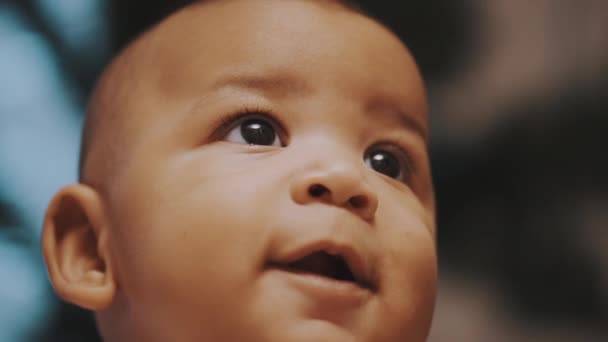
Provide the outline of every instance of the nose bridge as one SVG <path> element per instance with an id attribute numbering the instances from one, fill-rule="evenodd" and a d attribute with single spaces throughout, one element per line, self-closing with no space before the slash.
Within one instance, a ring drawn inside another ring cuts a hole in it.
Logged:
<path id="1" fill-rule="evenodd" d="M 365 182 L 365 177 L 363 157 L 358 155 L 353 149 L 345 148 L 350 144 L 340 143 L 334 139 L 327 139 L 319 137 L 316 141 L 305 145 L 304 147 L 307 151 L 302 171 L 309 176 L 316 176 L 331 182 L 336 187 L 343 185 L 350 186 L 356 186 L 361 182 Z"/>
<path id="2" fill-rule="evenodd" d="M 373 218 L 377 207 L 377 196 L 367 181 L 363 161 L 363 156 L 358 156 L 351 150 L 345 148 L 334 142 L 314 144 L 306 146 L 306 152 L 301 155 L 304 159 L 299 170 L 292 183 L 292 196 L 297 203 L 304 204 L 314 202 L 320 202 L 346 208 L 357 213 L 366 220 Z"/>
<path id="3" fill-rule="evenodd" d="M 316 150 L 313 163 L 315 163 L 318 170 L 334 174 L 340 174 L 349 177 L 362 177 L 363 173 L 361 168 L 364 164 L 362 162 L 364 157 L 353 154 L 355 153 L 334 143 L 326 143 L 319 146 Z"/>
<path id="4" fill-rule="evenodd" d="M 311 161 L 318 163 L 326 163 L 325 166 L 330 166 L 331 163 L 353 163 L 353 166 L 363 158 L 351 147 L 355 143 L 335 130 L 325 130 L 315 135 L 309 137 L 304 143 L 304 148 L 314 151 L 313 155 L 315 158 Z"/>
<path id="5" fill-rule="evenodd" d="M 363 163 L 348 156 L 334 154 L 327 151 L 320 151 L 319 158 L 316 170 L 314 168 L 311 172 L 319 173 L 321 177 L 333 187 L 334 187 L 336 192 L 340 190 L 344 191 L 350 188 L 360 186 L 359 184 L 365 182 L 363 173 L 359 164 L 363 165 Z"/>

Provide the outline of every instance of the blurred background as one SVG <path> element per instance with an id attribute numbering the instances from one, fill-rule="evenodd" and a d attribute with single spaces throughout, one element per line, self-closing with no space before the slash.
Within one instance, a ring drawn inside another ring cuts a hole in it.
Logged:
<path id="1" fill-rule="evenodd" d="M 440 271 L 440 293 L 430 342 L 543 341 L 608 341 L 608 153 L 608 0 L 414 0 L 397 2 L 364 0 L 356 2 L 391 27 L 411 47 L 427 81 L 432 111 L 431 151 L 438 204 Z M 39 238 L 45 206 L 56 189 L 75 180 L 80 131 L 86 99 L 101 69 L 127 42 L 165 16 L 191 1 L 153 0 L 145 2 L 109 0 L 0 0 L 0 342 L 42 341 L 99 341 L 91 314 L 59 301 L 50 289 L 39 251 Z"/>

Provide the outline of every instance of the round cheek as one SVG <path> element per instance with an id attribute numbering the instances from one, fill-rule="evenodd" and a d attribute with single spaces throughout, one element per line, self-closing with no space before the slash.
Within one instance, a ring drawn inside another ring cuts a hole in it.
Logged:
<path id="1" fill-rule="evenodd" d="M 174 321 L 183 328 L 191 330 L 204 319 L 222 336 L 220 331 L 228 332 L 235 329 L 221 326 L 225 320 L 235 323 L 239 314 L 245 321 L 247 304 L 251 301 L 253 282 L 263 260 L 268 233 L 267 229 L 275 214 L 270 209 L 277 207 L 277 183 L 272 174 L 252 167 L 236 167 L 225 158 L 221 163 L 210 163 L 214 158 L 188 160 L 183 164 L 167 162 L 168 167 L 150 168 L 157 171 L 141 173 L 127 182 L 114 215 L 119 238 L 117 244 L 126 297 L 138 312 L 149 317 L 155 313 L 162 316 L 151 319 Z M 189 322 L 189 317 L 196 317 L 196 322 Z M 221 317 L 233 317 L 222 321 Z"/>
<path id="2" fill-rule="evenodd" d="M 383 297 L 385 324 L 398 332 L 397 336 L 406 336 L 413 341 L 423 340 L 430 329 L 436 293 L 437 279 L 437 259 L 434 238 L 431 228 L 426 226 L 421 220 L 402 220 L 397 222 L 405 222 L 399 227 L 389 229 L 390 234 L 386 234 L 382 236 L 383 256 L 379 263 L 381 287 L 380 292 Z"/>

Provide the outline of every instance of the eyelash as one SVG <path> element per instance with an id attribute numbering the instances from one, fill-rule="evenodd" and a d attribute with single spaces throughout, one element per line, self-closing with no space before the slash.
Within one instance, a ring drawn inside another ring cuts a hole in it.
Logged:
<path id="1" fill-rule="evenodd" d="M 399 159 L 403 159 L 402 161 L 404 165 L 407 169 L 407 173 L 404 177 L 404 182 L 409 182 L 410 178 L 416 173 L 416 163 L 414 163 L 414 159 L 411 154 L 404 147 L 406 144 L 398 139 L 392 139 L 388 138 L 377 142 L 371 145 L 365 150 L 365 155 L 370 151 L 374 150 L 377 147 L 387 146 L 390 148 L 387 150 L 395 150 L 400 154 Z"/>
<path id="2" fill-rule="evenodd" d="M 251 116 L 257 116 L 266 119 L 275 126 L 276 131 L 282 144 L 288 146 L 288 141 L 289 133 L 285 126 L 281 121 L 277 119 L 277 115 L 271 110 L 265 107 L 259 106 L 251 106 L 249 107 L 244 107 L 227 116 L 223 117 L 218 124 L 216 139 L 218 139 L 226 134 L 244 119 Z M 409 179 L 416 173 L 416 166 L 410 153 L 402 146 L 406 145 L 399 139 L 392 139 L 388 138 L 377 142 L 369 146 L 364 153 L 364 159 L 369 151 L 379 146 L 386 146 L 393 147 L 403 158 L 403 164 L 408 168 L 408 173 L 405 177 L 404 181 L 409 183 Z"/>
<path id="3" fill-rule="evenodd" d="M 243 120 L 248 117 L 255 116 L 263 118 L 269 121 L 274 127 L 282 143 L 284 142 L 285 146 L 288 144 L 287 139 L 289 135 L 287 129 L 277 117 L 272 110 L 262 107 L 255 106 L 251 107 L 245 107 L 227 116 L 222 118 L 216 131 L 218 133 L 216 138 L 222 137 Z"/>

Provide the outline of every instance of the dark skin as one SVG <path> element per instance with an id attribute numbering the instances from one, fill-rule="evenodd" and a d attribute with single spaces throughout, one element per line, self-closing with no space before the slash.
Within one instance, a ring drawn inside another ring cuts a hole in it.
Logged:
<path id="1" fill-rule="evenodd" d="M 91 102 L 89 136 L 81 183 L 70 185 L 59 191 L 49 206 L 43 234 L 43 249 L 51 279 L 58 294 L 67 301 L 95 311 L 101 332 L 107 341 L 424 341 L 428 335 L 435 298 L 436 264 L 434 206 L 427 147 L 427 107 L 423 83 L 413 58 L 400 41 L 380 24 L 332 2 L 234 0 L 194 5 L 169 18 L 126 50 L 104 75 Z"/>

